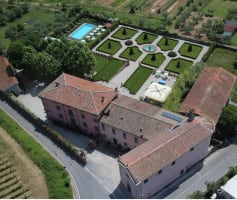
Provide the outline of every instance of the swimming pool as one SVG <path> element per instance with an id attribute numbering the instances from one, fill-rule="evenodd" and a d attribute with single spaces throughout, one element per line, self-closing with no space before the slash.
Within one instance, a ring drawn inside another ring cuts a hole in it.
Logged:
<path id="1" fill-rule="evenodd" d="M 87 23 L 85 23 L 83 24 L 70 34 L 69 37 L 75 39 L 80 40 L 85 36 L 92 30 L 96 27 L 95 25 Z"/>

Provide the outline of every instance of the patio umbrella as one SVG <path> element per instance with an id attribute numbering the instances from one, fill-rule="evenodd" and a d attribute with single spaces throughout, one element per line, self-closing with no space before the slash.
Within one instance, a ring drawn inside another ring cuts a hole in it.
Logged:
<path id="1" fill-rule="evenodd" d="M 94 31 L 93 29 L 93 33 L 96 33 L 97 32 L 96 28 Z"/>
<path id="2" fill-rule="evenodd" d="M 107 29 L 101 29 L 102 33 L 103 32 Z"/>
<path id="3" fill-rule="evenodd" d="M 86 41 L 85 40 L 81 40 L 81 43 L 86 43 Z"/>
<path id="4" fill-rule="evenodd" d="M 94 33 L 92 32 L 90 33 L 89 34 L 89 35 L 94 36 Z"/>
<path id="5" fill-rule="evenodd" d="M 101 29 L 99 28 L 98 26 L 95 30 L 97 31 Z"/>
<path id="6" fill-rule="evenodd" d="M 97 32 L 96 35 L 101 35 L 101 33 L 99 32 Z"/>
<path id="7" fill-rule="evenodd" d="M 95 40 L 95 37 L 92 37 L 91 40 Z"/>
<path id="8" fill-rule="evenodd" d="M 100 25 L 97 27 L 102 28 L 103 28 L 103 25 Z"/>
<path id="9" fill-rule="evenodd" d="M 91 37 L 88 35 L 85 37 L 88 39 Z"/>

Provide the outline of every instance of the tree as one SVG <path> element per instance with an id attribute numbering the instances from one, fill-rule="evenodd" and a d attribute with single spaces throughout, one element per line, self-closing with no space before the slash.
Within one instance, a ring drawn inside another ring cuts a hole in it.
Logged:
<path id="1" fill-rule="evenodd" d="M 107 48 L 110 49 L 112 48 L 111 42 L 109 40 Z"/>
<path id="2" fill-rule="evenodd" d="M 136 13 L 135 12 L 135 9 L 133 5 L 132 7 L 131 5 L 129 13 L 132 14 Z"/>
<path id="3" fill-rule="evenodd" d="M 14 10 L 9 10 L 7 13 L 7 19 L 10 23 L 11 22 L 15 21 L 16 17 L 16 14 Z"/>
<path id="4" fill-rule="evenodd" d="M 168 38 L 166 36 L 164 45 L 167 46 L 169 45 Z"/>
<path id="5" fill-rule="evenodd" d="M 230 105 L 228 106 L 223 108 L 220 119 L 219 120 L 217 124 L 217 128 L 220 132 L 222 138 L 224 138 L 236 133 L 237 131 L 237 107 Z"/>
<path id="6" fill-rule="evenodd" d="M 0 14 L 0 26 L 2 26 L 6 25 L 7 20 L 4 14 Z"/>
<path id="7" fill-rule="evenodd" d="M 133 55 L 134 53 L 132 46 L 130 49 L 129 47 L 129 55 Z"/>
<path id="8" fill-rule="evenodd" d="M 10 39 L 12 41 L 16 40 L 18 32 L 17 31 L 17 27 L 14 25 L 10 25 L 12 26 L 9 26 L 5 32 L 5 37 Z"/>
<path id="9" fill-rule="evenodd" d="M 88 50 L 84 45 L 80 43 L 76 43 L 73 41 L 71 41 L 66 38 L 62 38 L 60 41 L 56 40 L 52 41 L 48 46 L 46 50 L 46 52 L 47 52 L 51 55 L 57 60 L 61 63 L 62 69 L 64 72 L 69 73 L 76 76 L 83 77 L 87 74 L 91 74 L 93 72 L 95 65 L 95 59 L 91 51 Z"/>
<path id="10" fill-rule="evenodd" d="M 28 13 L 29 9 L 29 7 L 28 3 L 24 3 L 20 5 L 20 7 L 22 11 L 23 14 L 24 12 L 24 14 Z"/>
<path id="11" fill-rule="evenodd" d="M 151 61 L 155 61 L 156 59 L 156 55 L 154 54 L 152 54 L 151 59 Z"/>
<path id="12" fill-rule="evenodd" d="M 148 40 L 148 36 L 147 33 L 144 33 L 143 39 L 144 41 Z"/>
<path id="13" fill-rule="evenodd" d="M 187 51 L 190 52 L 192 52 L 192 44 L 189 44 Z"/>
<path id="14" fill-rule="evenodd" d="M 7 50 L 7 54 L 10 61 L 13 65 L 16 68 L 20 69 L 21 67 L 21 65 L 23 57 L 23 49 L 25 46 L 25 45 L 21 40 L 17 40 L 15 41 L 10 43 L 10 44 Z"/>
<path id="15" fill-rule="evenodd" d="M 180 61 L 178 61 L 176 65 L 176 68 L 180 68 Z"/>
<path id="16" fill-rule="evenodd" d="M 122 35 L 126 35 L 127 33 L 126 28 L 123 28 L 123 30 Z"/>
<path id="17" fill-rule="evenodd" d="M 63 4 L 62 2 L 61 7 L 62 12 L 66 12 L 67 10 L 67 6 L 64 2 Z"/>

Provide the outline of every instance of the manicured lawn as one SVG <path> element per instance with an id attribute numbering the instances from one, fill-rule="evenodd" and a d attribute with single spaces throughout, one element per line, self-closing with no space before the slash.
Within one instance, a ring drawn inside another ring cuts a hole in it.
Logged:
<path id="1" fill-rule="evenodd" d="M 235 102 L 236 104 L 237 102 L 237 80 L 232 90 L 231 97 L 231 101 Z"/>
<path id="2" fill-rule="evenodd" d="M 99 51 L 100 51 L 110 54 L 114 55 L 118 50 L 122 47 L 120 43 L 114 40 L 109 39 L 107 40 L 96 49 Z M 110 42 L 110 46 L 109 44 Z"/>
<path id="3" fill-rule="evenodd" d="M 0 47 L 7 48 L 10 42 L 10 40 L 6 38 L 5 37 L 5 32 L 8 28 L 8 27 L 19 24 L 24 24 L 26 21 L 31 20 L 32 22 L 32 24 L 23 27 L 27 28 L 26 29 L 30 28 L 36 24 L 41 24 L 46 25 L 47 23 L 51 23 L 54 19 L 54 13 L 43 10 L 39 8 L 30 8 L 28 13 L 23 15 L 22 16 L 22 17 L 17 19 L 13 22 L 9 23 L 6 24 L 8 25 L 2 26 L 0 28 Z"/>
<path id="4" fill-rule="evenodd" d="M 236 60 L 236 52 L 225 49 L 219 48 L 215 48 L 213 52 L 208 59 L 207 62 L 206 61 L 208 67 L 222 67 L 229 71 L 230 72 L 237 75 L 237 69 L 234 68 L 234 63 Z"/>
<path id="5" fill-rule="evenodd" d="M 231 37 L 230 41 L 231 45 L 236 46 L 237 46 L 237 32 Z"/>
<path id="6" fill-rule="evenodd" d="M 12 119 L 2 110 L 0 108 L 0 126 L 8 132 L 11 137 L 15 139 L 24 151 L 29 158 L 40 168 L 44 175 L 48 189 L 49 195 L 49 199 L 61 199 L 59 198 L 68 199 L 72 199 L 73 197 L 72 193 L 72 189 L 70 185 L 70 180 L 69 176 L 67 172 L 62 165 L 61 165 L 37 142 L 27 133 Z"/>
<path id="7" fill-rule="evenodd" d="M 135 30 L 123 27 L 121 27 L 118 31 L 113 34 L 112 37 L 123 40 L 132 38 L 135 34 L 137 31 Z M 124 31 L 125 29 L 125 33 L 124 35 Z"/>
<path id="8" fill-rule="evenodd" d="M 205 5 L 204 13 L 208 12 L 208 8 L 209 9 L 213 10 L 213 14 L 214 16 L 218 16 L 222 18 L 225 18 L 228 12 L 228 9 L 237 9 L 237 5 L 236 1 L 224 0 L 212 0 L 206 7 Z"/>
<path id="9" fill-rule="evenodd" d="M 139 45 L 144 44 L 149 44 L 153 42 L 157 37 L 156 35 L 148 33 L 142 32 L 136 39 L 137 44 L 141 44 Z M 147 38 L 145 37 L 147 36 Z M 146 36 L 145 35 L 146 33 Z"/>
<path id="10" fill-rule="evenodd" d="M 190 61 L 189 61 L 182 59 L 178 58 L 180 59 L 174 59 L 170 61 L 165 69 L 168 71 L 174 72 L 179 74 L 190 68 L 192 66 L 192 62 Z M 178 66 L 178 62 L 180 62 L 179 66 L 180 64 L 179 68 Z"/>
<path id="11" fill-rule="evenodd" d="M 123 86 L 127 88 L 131 94 L 136 94 L 137 92 L 148 78 L 151 74 L 153 70 L 148 68 L 143 67 L 139 67 L 129 78 L 125 83 Z"/>
<path id="12" fill-rule="evenodd" d="M 195 45 L 188 43 L 184 43 L 180 49 L 179 48 L 179 53 L 183 56 L 184 56 L 195 59 L 196 58 L 197 58 L 199 54 L 202 49 L 202 47 L 200 46 Z M 191 49 L 189 52 L 190 44 L 191 45 Z"/>
<path id="13" fill-rule="evenodd" d="M 129 47 L 124 50 L 120 55 L 120 57 L 125 58 L 129 60 L 131 60 L 135 61 L 140 57 L 142 53 L 138 48 L 137 46 L 133 46 L 133 47 Z M 133 52 L 134 53 L 130 55 L 130 50 L 132 48 Z"/>
<path id="14" fill-rule="evenodd" d="M 100 56 L 96 56 L 96 69 L 97 73 L 93 78 L 94 81 L 100 81 L 98 80 L 109 81 L 119 70 L 124 64 L 124 62 L 116 59 L 110 59 Z"/>
<path id="15" fill-rule="evenodd" d="M 152 61 L 152 54 L 148 54 L 142 61 L 143 64 L 146 64 L 157 68 L 164 62 L 165 58 L 163 55 L 164 54 L 158 53 L 156 55 L 155 53 L 156 59 L 157 60 Z"/>
<path id="16" fill-rule="evenodd" d="M 178 41 L 170 38 L 167 38 L 168 42 L 167 46 L 166 44 L 165 46 L 166 42 L 166 38 L 164 37 L 158 42 L 157 46 L 159 46 L 161 50 L 165 51 L 169 50 L 173 50 L 178 43 Z"/>

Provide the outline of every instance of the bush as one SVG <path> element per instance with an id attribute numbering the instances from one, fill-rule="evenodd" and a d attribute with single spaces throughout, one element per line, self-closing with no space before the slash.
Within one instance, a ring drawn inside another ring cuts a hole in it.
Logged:
<path id="1" fill-rule="evenodd" d="M 207 61 L 209 57 L 216 47 L 216 43 L 214 42 L 212 42 L 208 50 L 204 56 L 203 55 L 202 61 L 205 62 Z"/>
<path id="2" fill-rule="evenodd" d="M 170 51 L 168 54 L 169 57 L 173 57 L 172 58 L 177 56 L 177 53 L 173 51 Z"/>
<path id="3" fill-rule="evenodd" d="M 125 45 L 130 46 L 134 43 L 133 42 L 132 40 L 127 40 L 125 43 Z"/>

